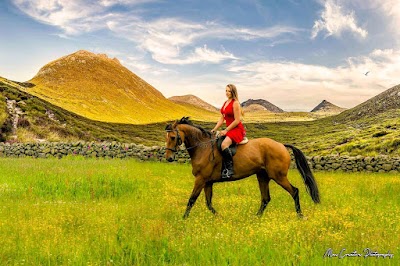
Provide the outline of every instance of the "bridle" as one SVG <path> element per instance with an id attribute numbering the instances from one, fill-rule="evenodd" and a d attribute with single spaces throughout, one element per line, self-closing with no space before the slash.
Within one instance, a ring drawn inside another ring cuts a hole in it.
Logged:
<path id="1" fill-rule="evenodd" d="M 180 136 L 178 128 L 174 129 L 176 130 L 171 130 L 169 129 L 165 131 L 168 132 L 176 132 L 177 136 L 177 138 L 176 143 L 174 148 L 167 148 L 167 147 L 164 149 L 174 152 L 174 153 L 178 151 L 178 149 L 177 151 L 178 146 L 182 145 L 183 142 Z M 216 139 L 212 139 L 206 142 L 199 143 L 195 145 L 190 147 L 186 147 L 186 150 L 189 150 L 197 147 L 206 143 L 212 143 L 216 141 Z M 214 158 L 214 153 L 213 156 Z"/>
<path id="2" fill-rule="evenodd" d="M 179 133 L 178 129 L 177 128 L 174 130 L 166 130 L 166 132 L 172 132 L 176 131 L 177 137 L 176 143 L 174 148 L 173 149 L 171 148 L 166 148 L 166 150 L 169 150 L 175 153 L 175 152 L 179 151 L 177 150 L 178 146 L 182 145 L 182 140 Z"/>

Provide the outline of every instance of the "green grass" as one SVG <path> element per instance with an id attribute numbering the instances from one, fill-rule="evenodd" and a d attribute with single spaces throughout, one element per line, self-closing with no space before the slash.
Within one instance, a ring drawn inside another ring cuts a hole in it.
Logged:
<path id="1" fill-rule="evenodd" d="M 257 181 L 254 177 L 233 183 L 215 184 L 213 205 L 220 214 L 214 217 L 206 208 L 202 193 L 187 220 L 181 220 L 193 183 L 190 165 L 182 165 L 150 162 L 142 163 L 132 160 L 100 160 L 76 158 L 60 159 L 22 159 L 0 158 L 0 264 L 49 265 L 266 265 L 389 265 L 400 265 L 400 247 L 398 215 L 400 211 L 400 178 L 397 174 L 337 173 L 315 172 L 320 188 L 322 203 L 316 206 L 307 194 L 297 170 L 289 172 L 289 180 L 300 189 L 301 204 L 306 219 L 300 220 L 296 218 L 293 201 L 286 191 L 271 182 L 271 202 L 261 220 L 255 216 L 260 200 Z M 356 250 L 360 253 L 367 247 L 383 253 L 390 251 L 395 254 L 393 259 L 359 258 L 322 258 L 328 247 L 337 253 L 344 247 L 350 253 Z"/>

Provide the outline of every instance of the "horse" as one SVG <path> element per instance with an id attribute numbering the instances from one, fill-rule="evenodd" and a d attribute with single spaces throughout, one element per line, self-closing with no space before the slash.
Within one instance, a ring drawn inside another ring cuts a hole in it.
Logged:
<path id="1" fill-rule="evenodd" d="M 302 177 L 308 193 L 315 203 L 320 203 L 320 198 L 317 184 L 305 157 L 302 151 L 292 145 L 280 143 L 269 138 L 258 138 L 249 140 L 247 144 L 242 145 L 238 145 L 236 154 L 233 158 L 234 162 L 234 177 L 221 179 L 222 158 L 216 146 L 216 137 L 210 132 L 200 126 L 196 125 L 187 117 L 183 118 L 167 125 L 165 129 L 166 133 L 166 150 L 165 154 L 167 161 L 171 162 L 175 160 L 175 156 L 180 146 L 184 143 L 186 149 L 190 155 L 192 167 L 192 173 L 195 178 L 194 187 L 187 204 L 186 210 L 183 216 L 184 219 L 188 218 L 190 212 L 202 190 L 204 190 L 207 208 L 214 214 L 218 212 L 212 207 L 213 183 L 235 181 L 251 176 L 256 174 L 261 194 L 261 204 L 257 214 L 260 218 L 263 215 L 264 211 L 271 199 L 269 188 L 269 182 L 272 179 L 290 194 L 294 200 L 296 213 L 299 218 L 303 217 L 300 204 L 299 193 L 299 189 L 293 186 L 287 178 L 288 170 L 290 166 L 291 158 L 287 148 L 292 149 L 295 159 L 296 166 Z"/>

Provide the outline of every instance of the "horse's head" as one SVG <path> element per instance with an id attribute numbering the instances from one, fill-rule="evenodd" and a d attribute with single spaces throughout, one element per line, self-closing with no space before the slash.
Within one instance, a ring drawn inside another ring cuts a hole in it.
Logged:
<path id="1" fill-rule="evenodd" d="M 175 124 L 168 124 L 165 129 L 166 133 L 166 159 L 170 162 L 174 161 L 175 155 L 175 154 L 178 150 L 178 148 L 184 141 L 184 136 L 183 132 L 179 131 L 177 122 L 173 123 Z"/>

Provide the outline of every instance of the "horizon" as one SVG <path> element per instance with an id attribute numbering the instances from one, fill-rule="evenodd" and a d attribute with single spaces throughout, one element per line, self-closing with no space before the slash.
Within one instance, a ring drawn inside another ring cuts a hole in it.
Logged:
<path id="1" fill-rule="evenodd" d="M 238 88 L 240 102 L 250 99 L 264 99 L 286 111 L 310 111 L 324 100 L 343 108 L 351 108 L 400 83 L 397 78 L 400 73 L 400 60 L 399 33 L 396 28 L 400 23 L 400 2 L 393 0 L 380 1 L 376 0 L 317 0 L 313 1 L 291 0 L 268 3 L 261 1 L 211 1 L 176 1 L 172 3 L 160 0 L 57 0 L 8 0 L 0 2 L 0 34 L 8 37 L 0 45 L 0 75 L 8 79 L 22 82 L 30 80 L 44 65 L 61 57 L 82 50 L 106 54 L 119 59 L 121 64 L 153 86 L 167 98 L 174 96 L 193 94 L 219 109 L 225 99 L 225 85 L 233 82 Z"/>

